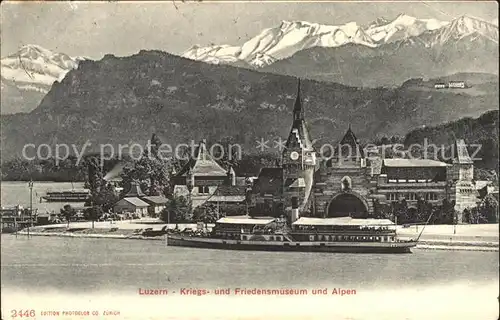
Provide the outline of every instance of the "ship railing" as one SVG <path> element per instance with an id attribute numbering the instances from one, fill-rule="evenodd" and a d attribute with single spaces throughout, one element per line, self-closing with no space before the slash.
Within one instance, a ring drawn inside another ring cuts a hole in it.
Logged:
<path id="1" fill-rule="evenodd" d="M 312 230 L 310 229 L 306 230 L 296 229 L 292 231 L 294 232 L 293 233 L 316 234 L 333 234 L 331 233 L 338 234 L 347 233 L 351 234 L 362 235 L 372 234 L 376 235 L 380 234 L 384 235 L 385 234 L 394 234 L 396 230 L 343 230 L 339 230 L 335 229 L 331 230 Z"/>

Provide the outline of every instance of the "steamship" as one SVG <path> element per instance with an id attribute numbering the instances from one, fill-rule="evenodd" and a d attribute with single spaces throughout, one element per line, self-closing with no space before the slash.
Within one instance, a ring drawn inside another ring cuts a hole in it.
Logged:
<path id="1" fill-rule="evenodd" d="M 55 191 L 45 192 L 47 193 L 40 198 L 48 202 L 83 202 L 87 201 L 90 197 L 90 192 L 87 190 L 66 190 L 64 191 Z"/>
<path id="2" fill-rule="evenodd" d="M 197 236 L 191 234 L 167 235 L 167 245 L 203 248 L 245 250 L 286 251 L 348 252 L 357 253 L 410 253 L 412 248 L 416 246 L 418 239 L 401 239 L 397 236 L 395 223 L 387 219 L 356 219 L 351 217 L 325 218 L 300 217 L 289 226 L 284 219 L 276 218 L 254 218 L 248 216 L 224 217 L 218 220 L 209 235 Z"/>

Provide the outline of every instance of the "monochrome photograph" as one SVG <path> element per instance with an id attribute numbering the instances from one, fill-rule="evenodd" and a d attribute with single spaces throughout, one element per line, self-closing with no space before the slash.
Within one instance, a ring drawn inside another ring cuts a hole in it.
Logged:
<path id="1" fill-rule="evenodd" d="M 1 190 L 1 319 L 370 319 L 499 319 L 499 46 L 498 5 L 497 1 L 183 1 L 7 1 L 1 4 Z"/>

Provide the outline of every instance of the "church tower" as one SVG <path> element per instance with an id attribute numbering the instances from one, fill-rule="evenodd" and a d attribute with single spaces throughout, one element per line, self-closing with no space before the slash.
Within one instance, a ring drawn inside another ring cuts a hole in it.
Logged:
<path id="1" fill-rule="evenodd" d="M 291 129 L 282 154 L 283 182 L 284 191 L 285 210 L 289 215 L 291 214 L 292 198 L 296 199 L 299 209 L 299 215 L 306 207 L 312 187 L 313 181 L 313 177 L 316 164 L 316 156 L 305 121 L 305 116 L 301 96 L 300 81 L 299 79 L 296 98 L 293 111 L 293 120 Z M 293 220 L 299 217 L 292 217 Z"/>

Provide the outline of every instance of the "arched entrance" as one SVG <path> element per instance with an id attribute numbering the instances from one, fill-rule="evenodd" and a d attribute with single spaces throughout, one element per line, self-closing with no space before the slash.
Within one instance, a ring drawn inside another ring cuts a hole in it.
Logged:
<path id="1" fill-rule="evenodd" d="M 328 205 L 327 212 L 328 217 L 347 217 L 349 216 L 355 218 L 366 218 L 368 215 L 368 206 L 366 201 L 360 196 L 356 194 L 351 192 L 342 193 L 335 196 Z"/>

